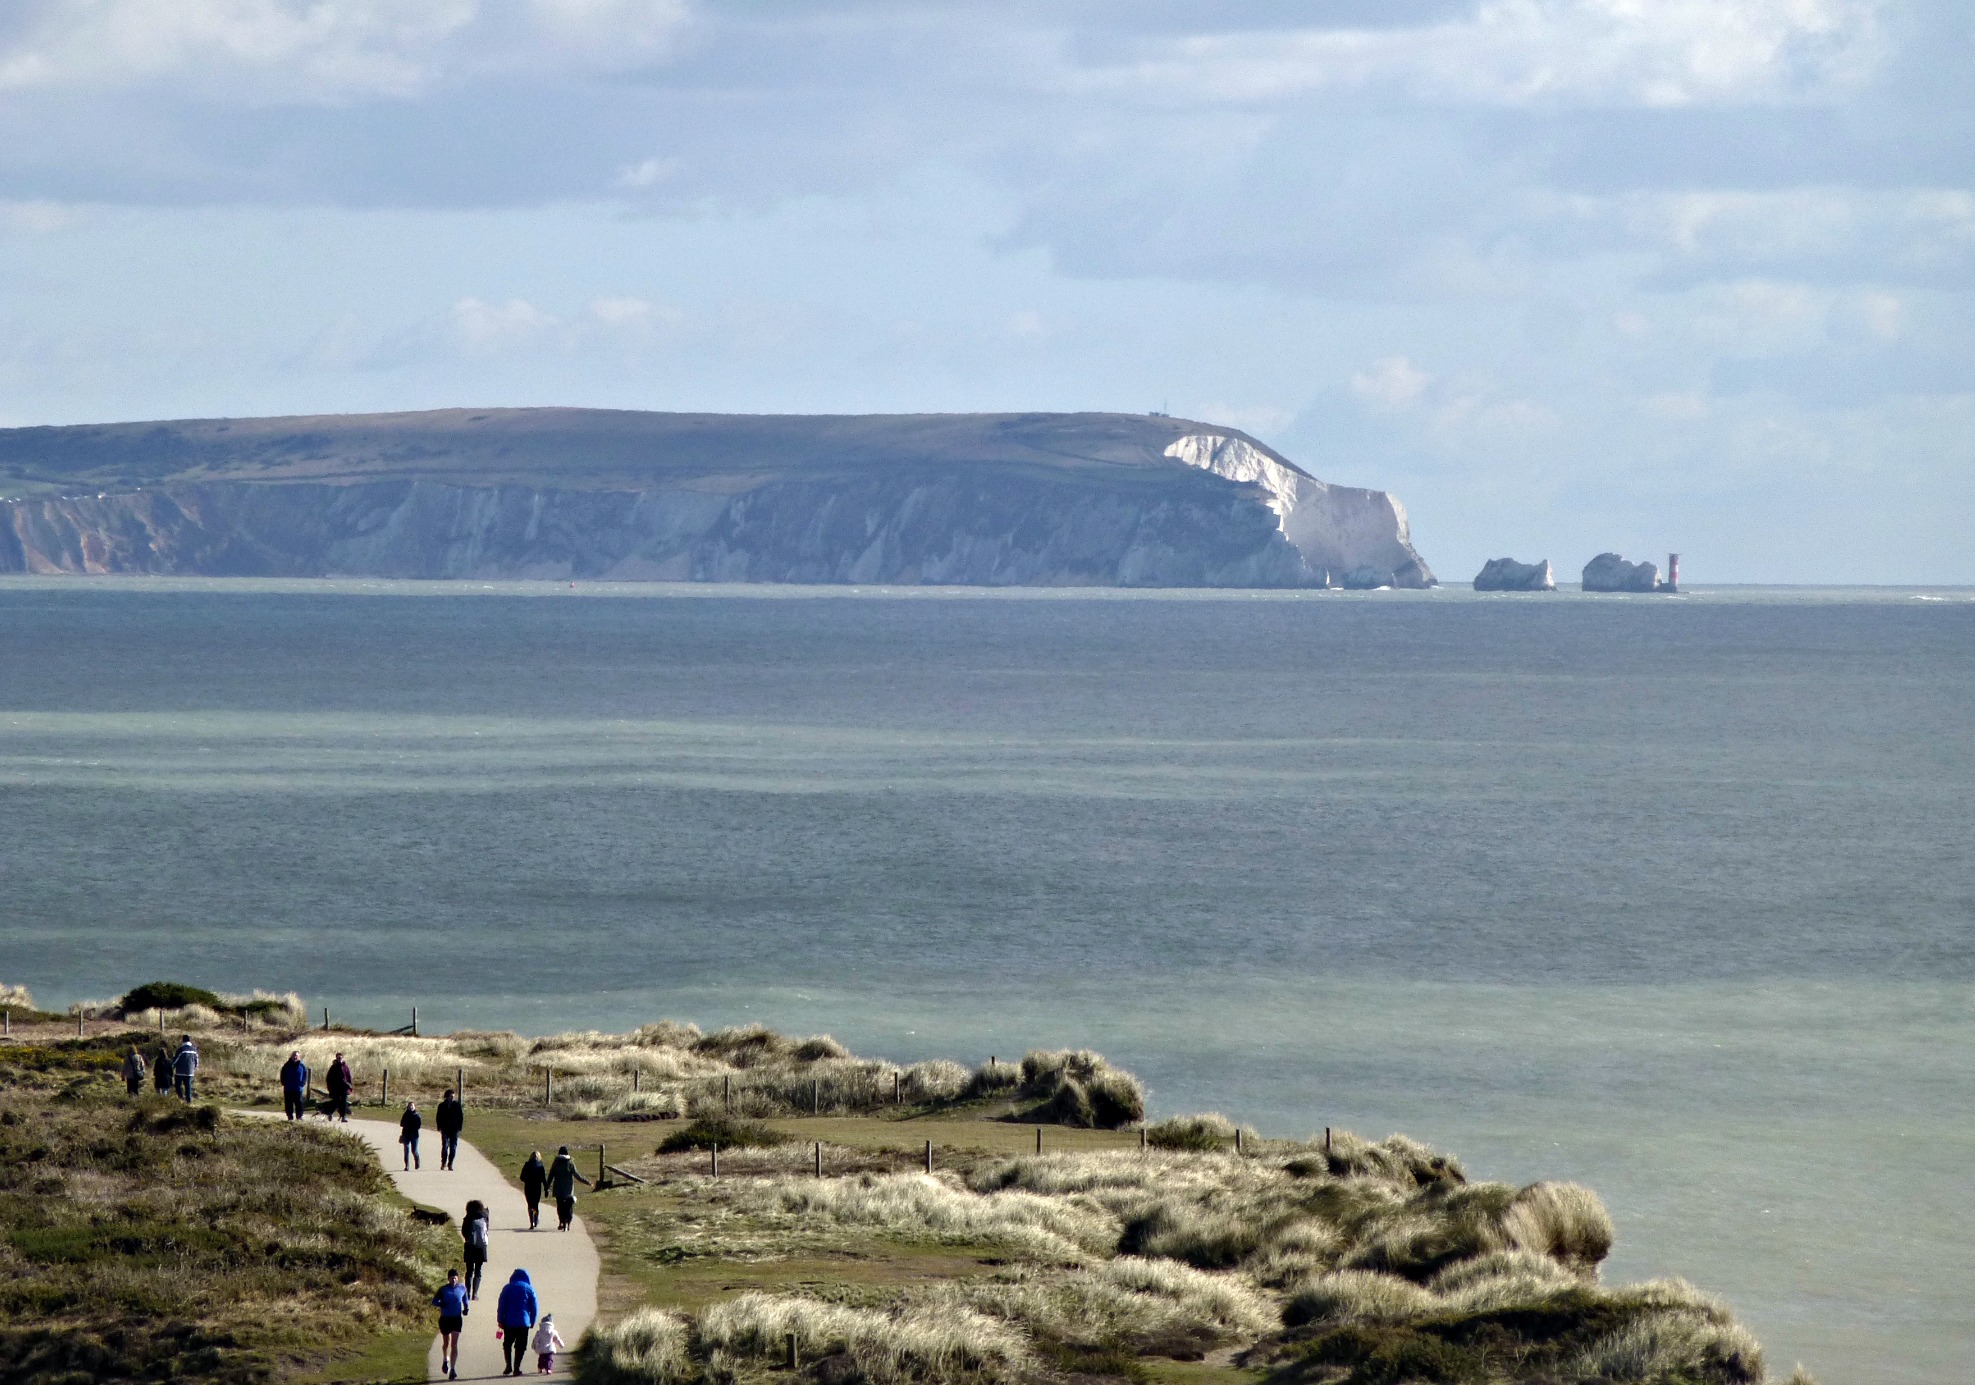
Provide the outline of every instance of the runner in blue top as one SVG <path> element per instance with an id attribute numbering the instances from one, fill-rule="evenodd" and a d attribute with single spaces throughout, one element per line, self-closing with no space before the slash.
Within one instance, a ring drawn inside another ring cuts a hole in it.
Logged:
<path id="1" fill-rule="evenodd" d="M 469 1295 L 458 1270 L 449 1270 L 446 1283 L 436 1293 L 431 1303 L 440 1310 L 439 1325 L 442 1353 L 441 1370 L 447 1380 L 456 1380 L 460 1339 L 464 1318 L 470 1311 Z"/>

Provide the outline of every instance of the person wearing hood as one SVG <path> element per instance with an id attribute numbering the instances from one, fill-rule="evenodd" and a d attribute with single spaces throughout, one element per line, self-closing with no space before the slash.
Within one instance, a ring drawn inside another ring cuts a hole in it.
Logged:
<path id="1" fill-rule="evenodd" d="M 527 1206 L 529 1226 L 530 1230 L 538 1229 L 541 1199 L 547 1179 L 547 1171 L 539 1151 L 535 1149 L 521 1168 L 519 1176 Z"/>
<path id="2" fill-rule="evenodd" d="M 195 1081 L 200 1061 L 200 1057 L 190 1035 L 186 1034 L 173 1058 L 173 1066 L 176 1094 L 189 1104 L 195 1100 Z"/>
<path id="3" fill-rule="evenodd" d="M 153 1054 L 151 1067 L 154 1093 L 159 1096 L 165 1096 L 173 1092 L 174 1076 L 172 1054 L 165 1041 L 161 1038 Z"/>
<path id="4" fill-rule="evenodd" d="M 554 1327 L 553 1314 L 543 1313 L 532 1340 L 532 1346 L 537 1355 L 537 1374 L 548 1375 L 553 1373 L 555 1354 L 566 1346 Z"/>
<path id="5" fill-rule="evenodd" d="M 574 1186 L 577 1181 L 593 1188 L 594 1183 L 578 1172 L 568 1146 L 559 1147 L 558 1154 L 548 1170 L 548 1184 L 556 1203 L 559 1230 L 569 1230 L 573 1219 L 575 1203 Z"/>
<path id="6" fill-rule="evenodd" d="M 310 1080 L 310 1070 L 297 1050 L 292 1052 L 280 1070 L 280 1081 L 283 1094 L 284 1116 L 289 1121 L 301 1120 L 304 1116 L 304 1103 Z"/>
<path id="7" fill-rule="evenodd" d="M 517 1268 L 501 1291 L 497 1305 L 497 1321 L 502 1338 L 504 1355 L 504 1376 L 517 1376 L 523 1374 L 530 1333 L 537 1319 L 539 1304 L 528 1273 L 525 1269 Z"/>

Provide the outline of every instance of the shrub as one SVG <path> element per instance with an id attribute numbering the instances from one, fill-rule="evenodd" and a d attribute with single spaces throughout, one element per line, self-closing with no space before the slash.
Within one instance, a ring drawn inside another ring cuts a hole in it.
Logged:
<path id="1" fill-rule="evenodd" d="M 1591 1275 L 1610 1252 L 1615 1232 L 1608 1213 L 1595 1193 L 1574 1183 L 1537 1182 L 1521 1190 L 1501 1218 L 1502 1229 L 1510 1245 L 1542 1254 L 1579 1273 Z"/>
<path id="2" fill-rule="evenodd" d="M 26 987 L 12 984 L 0 983 L 0 1007 L 16 1010 L 34 1011 L 36 1007 L 32 995 Z"/>
<path id="3" fill-rule="evenodd" d="M 864 1378 L 878 1385 L 899 1385 L 903 1382 L 1012 1379 L 1021 1374 L 1030 1356 L 1020 1336 L 998 1320 L 951 1305 L 938 1312 L 882 1312 L 844 1307 L 801 1297 L 749 1293 L 707 1308 L 698 1319 L 699 1342 L 706 1352 L 773 1359 L 783 1352 L 786 1335 L 793 1334 L 803 1355 L 812 1358 L 840 1354 L 848 1356 Z"/>
<path id="4" fill-rule="evenodd" d="M 1147 1127 L 1147 1144 L 1161 1149 L 1202 1151 L 1220 1151 L 1231 1147 L 1235 1132 L 1235 1125 L 1219 1112 L 1174 1117 Z"/>
<path id="5" fill-rule="evenodd" d="M 1118 1128 L 1144 1118 L 1143 1092 L 1135 1077 L 1111 1066 L 1102 1056 L 1086 1050 L 1034 1051 L 1025 1055 L 1021 1067 L 1020 1094 L 1038 1101 L 1034 1117 L 1072 1125 Z"/>
<path id="6" fill-rule="evenodd" d="M 1709 1314 L 1671 1309 L 1639 1317 L 1592 1343 L 1569 1361 L 1566 1368 L 1577 1375 L 1626 1382 L 1699 1379 L 1734 1382 L 1738 1385 L 1758 1385 L 1764 1378 L 1762 1348 L 1748 1332 L 1730 1322 L 1717 1321 Z"/>
<path id="7" fill-rule="evenodd" d="M 697 1149 L 767 1148 L 787 1143 L 791 1137 L 763 1123 L 724 1115 L 701 1115 L 683 1128 L 669 1135 L 658 1148 L 658 1153 L 674 1153 Z"/>
<path id="8" fill-rule="evenodd" d="M 206 989 L 178 982 L 155 981 L 138 985 L 116 1002 L 120 1015 L 128 1015 L 146 1011 L 183 1009 L 196 1005 L 218 1013 L 225 1005 L 218 994 Z"/>
<path id="9" fill-rule="evenodd" d="M 1342 1270 L 1320 1275 L 1291 1288 L 1283 1308 L 1283 1320 L 1286 1325 L 1348 1323 L 1403 1323 L 1430 1316 L 1440 1306 L 1438 1296 L 1410 1281 L 1391 1274 L 1361 1270 Z"/>
<path id="10" fill-rule="evenodd" d="M 698 1370 L 690 1354 L 691 1328 L 684 1318 L 664 1310 L 644 1308 L 613 1324 L 591 1326 L 578 1344 L 573 1364 L 575 1378 L 583 1385 L 677 1385 L 692 1378 Z"/>

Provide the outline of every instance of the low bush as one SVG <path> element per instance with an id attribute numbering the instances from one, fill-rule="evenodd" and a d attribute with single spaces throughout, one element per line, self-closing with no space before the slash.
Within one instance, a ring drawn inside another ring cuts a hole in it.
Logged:
<path id="1" fill-rule="evenodd" d="M 701 1115 L 683 1128 L 669 1135 L 658 1147 L 658 1153 L 677 1153 L 691 1150 L 755 1148 L 768 1148 L 788 1143 L 791 1137 L 764 1123 L 726 1115 Z"/>
<path id="2" fill-rule="evenodd" d="M 216 992 L 182 983 L 165 981 L 152 981 L 135 987 L 117 1001 L 119 1012 L 125 1015 L 158 1010 L 171 1011 L 198 1005 L 216 1013 L 223 1009 L 223 1002 Z"/>
<path id="3" fill-rule="evenodd" d="M 1147 1127 L 1146 1134 L 1148 1144 L 1159 1149 L 1207 1152 L 1231 1149 L 1236 1129 L 1232 1122 L 1218 1112 L 1192 1115 L 1175 1116 Z"/>
<path id="4" fill-rule="evenodd" d="M 584 1385 L 679 1385 L 696 1377 L 698 1366 L 691 1356 L 691 1326 L 685 1318 L 665 1310 L 645 1308 L 611 1324 L 590 1327 L 578 1345 L 573 1360 L 575 1378 Z"/>

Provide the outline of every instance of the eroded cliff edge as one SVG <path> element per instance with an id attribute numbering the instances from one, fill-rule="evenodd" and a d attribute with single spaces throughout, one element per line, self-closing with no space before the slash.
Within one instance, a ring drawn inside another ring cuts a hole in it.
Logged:
<path id="1" fill-rule="evenodd" d="M 1411 545 L 1404 508 L 1384 492 L 1326 485 L 1241 431 L 1186 420 L 1109 414 L 858 416 L 734 416 L 533 409 L 0 429 L 0 572 L 967 584 L 1270 587 L 1428 585 L 1435 579 Z"/>

